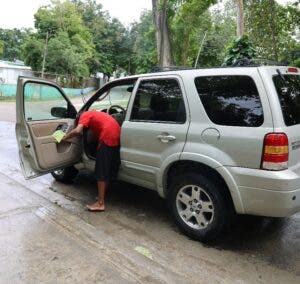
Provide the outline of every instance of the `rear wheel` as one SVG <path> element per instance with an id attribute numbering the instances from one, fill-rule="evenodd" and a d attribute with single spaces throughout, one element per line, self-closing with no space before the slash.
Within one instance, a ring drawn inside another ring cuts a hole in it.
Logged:
<path id="1" fill-rule="evenodd" d="M 223 188 L 222 188 L 216 183 L 210 180 L 201 174 L 195 173 L 187 173 L 175 178 L 170 186 L 170 192 L 168 200 L 171 211 L 177 225 L 184 233 L 193 238 L 203 241 L 207 241 L 212 240 L 218 236 L 224 229 L 230 219 L 230 213 L 231 211 Z"/>
<path id="2" fill-rule="evenodd" d="M 78 171 L 75 167 L 71 166 L 71 167 L 64 168 L 59 170 L 53 171 L 51 174 L 57 181 L 65 183 L 69 183 L 73 181 L 73 179 L 77 176 L 78 172 Z"/>

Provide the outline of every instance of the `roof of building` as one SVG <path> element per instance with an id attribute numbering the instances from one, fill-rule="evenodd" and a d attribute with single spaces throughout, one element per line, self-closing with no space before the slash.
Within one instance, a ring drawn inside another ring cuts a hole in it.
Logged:
<path id="1" fill-rule="evenodd" d="M 17 60 L 14 62 L 0 60 L 0 68 L 18 69 L 27 70 L 31 70 L 31 67 L 25 65 L 24 62 Z"/>

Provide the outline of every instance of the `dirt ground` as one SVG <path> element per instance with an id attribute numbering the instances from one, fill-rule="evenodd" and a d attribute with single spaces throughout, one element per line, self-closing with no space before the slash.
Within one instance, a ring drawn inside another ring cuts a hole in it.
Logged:
<path id="1" fill-rule="evenodd" d="M 28 181 L 24 179 L 19 167 L 18 152 L 14 132 L 14 103 L 6 103 L 0 102 L 0 176 L 0 283 L 189 283 L 300 283 L 300 214 L 280 219 L 245 216 L 238 217 L 228 232 L 211 244 L 204 244 L 190 239 L 179 232 L 168 212 L 166 204 L 155 192 L 122 183 L 116 183 L 110 188 L 107 198 L 107 211 L 103 213 L 89 213 L 84 207 L 95 199 L 97 188 L 92 176 L 85 172 L 80 173 L 73 184 L 67 185 L 56 182 L 50 174 Z"/>

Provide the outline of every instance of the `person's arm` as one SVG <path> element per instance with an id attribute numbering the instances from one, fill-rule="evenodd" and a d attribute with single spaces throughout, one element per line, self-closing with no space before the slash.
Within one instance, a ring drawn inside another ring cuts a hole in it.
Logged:
<path id="1" fill-rule="evenodd" d="M 65 135 L 61 141 L 65 141 L 70 139 L 74 137 L 80 136 L 83 131 L 83 127 L 84 128 L 82 124 L 78 124 L 76 128 L 75 128 L 67 134 Z"/>

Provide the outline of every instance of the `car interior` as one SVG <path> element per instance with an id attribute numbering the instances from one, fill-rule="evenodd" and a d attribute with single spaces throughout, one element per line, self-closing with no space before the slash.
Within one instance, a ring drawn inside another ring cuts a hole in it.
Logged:
<path id="1" fill-rule="evenodd" d="M 83 135 L 83 143 L 85 152 L 88 157 L 92 159 L 96 159 L 97 148 L 98 144 L 98 138 L 91 130 L 87 129 L 85 129 Z M 121 127 L 125 117 L 126 111 L 123 107 L 116 105 L 112 105 L 110 108 L 101 110 L 102 111 L 107 113 L 111 115 L 118 123 Z"/>
<path id="2" fill-rule="evenodd" d="M 91 159 L 96 159 L 97 148 L 98 144 L 98 139 L 96 135 L 90 130 L 86 129 L 83 134 L 83 142 L 84 150 L 87 156 Z M 126 108 L 125 108 L 120 105 L 116 104 L 112 104 L 108 107 L 103 109 L 96 110 L 99 111 L 105 112 L 109 114 L 117 121 L 120 126 L 122 126 L 123 122 L 125 119 L 126 112 Z M 130 85 L 130 86 L 126 88 L 126 92 L 129 93 L 129 98 L 133 90 L 133 84 Z M 98 101 L 98 102 L 106 98 L 109 94 L 109 92 L 107 92 L 104 96 L 94 100 L 94 101 Z"/>

